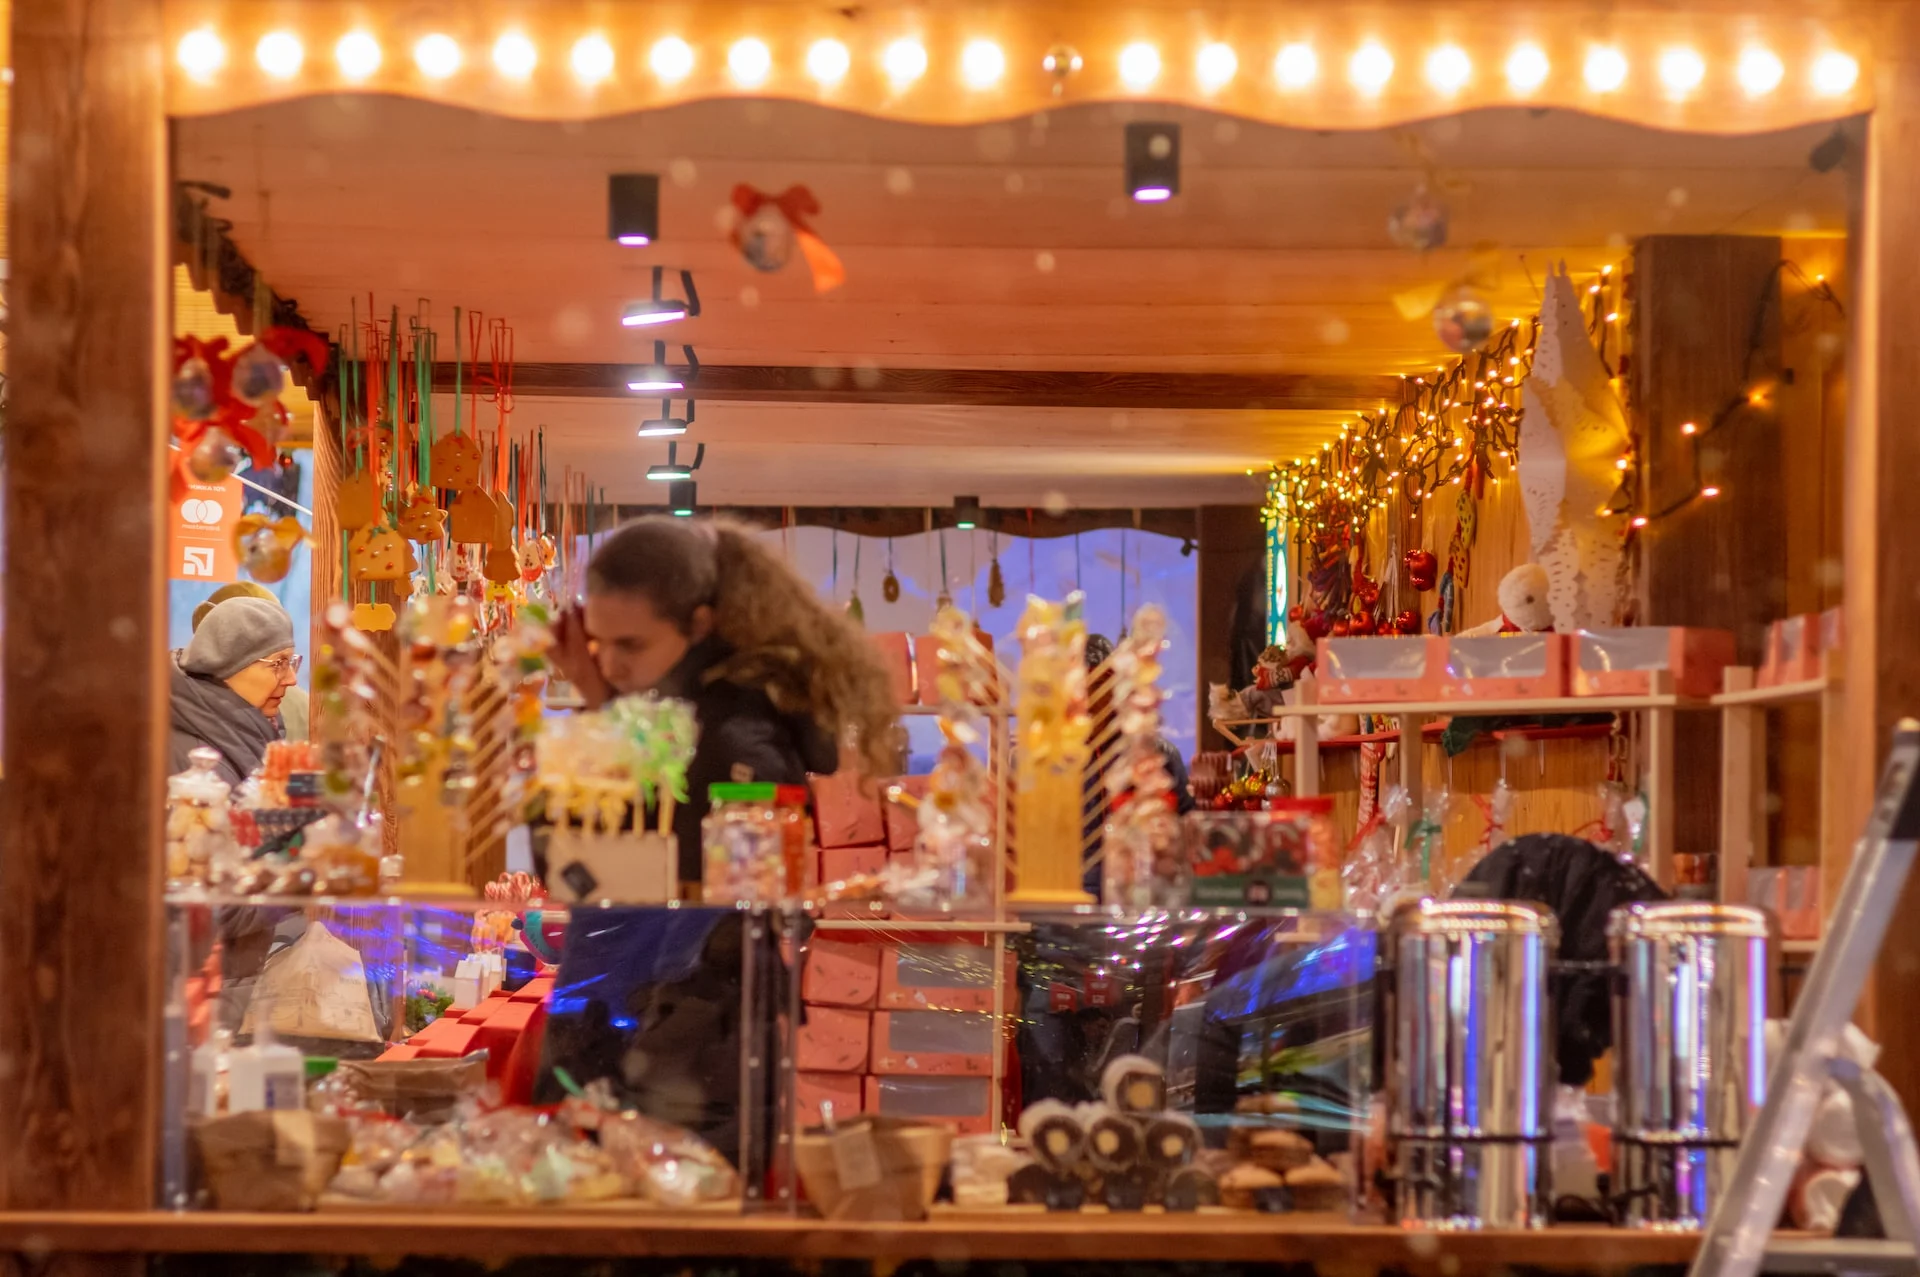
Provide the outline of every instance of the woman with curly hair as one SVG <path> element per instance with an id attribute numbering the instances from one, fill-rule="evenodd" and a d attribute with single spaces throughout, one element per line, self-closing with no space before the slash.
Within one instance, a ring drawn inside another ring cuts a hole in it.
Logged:
<path id="1" fill-rule="evenodd" d="M 618 696 L 651 691 L 693 703 L 700 734 L 688 775 L 690 801 L 674 811 L 682 881 L 700 878 L 700 824 L 708 810 L 708 786 L 732 782 L 803 784 L 808 775 L 837 771 L 843 742 L 871 776 L 889 775 L 897 710 L 887 674 L 861 628 L 820 600 L 815 590 L 746 527 L 732 522 L 652 517 L 625 526 L 607 539 L 589 562 L 586 605 L 563 616 L 557 630 L 554 662 L 593 709 Z"/>

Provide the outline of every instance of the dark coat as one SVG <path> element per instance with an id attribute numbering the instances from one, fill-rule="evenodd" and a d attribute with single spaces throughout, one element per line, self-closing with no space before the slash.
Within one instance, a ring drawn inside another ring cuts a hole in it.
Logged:
<path id="1" fill-rule="evenodd" d="M 219 680 L 190 675 L 173 662 L 170 686 L 169 774 L 176 774 L 190 768 L 189 751 L 204 745 L 221 754 L 218 776 L 230 785 L 237 786 L 263 762 L 267 744 L 282 738 L 279 725 Z"/>

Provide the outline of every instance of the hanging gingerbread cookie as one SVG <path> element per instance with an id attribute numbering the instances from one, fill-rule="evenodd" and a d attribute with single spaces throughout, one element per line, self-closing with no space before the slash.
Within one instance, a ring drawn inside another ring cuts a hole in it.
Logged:
<path id="1" fill-rule="evenodd" d="M 354 532 L 370 526 L 379 518 L 380 492 L 376 476 L 371 470 L 359 470 L 342 478 L 336 493 L 335 506 L 339 528 Z"/>
<path id="2" fill-rule="evenodd" d="M 432 482 L 435 487 L 446 491 L 461 492 L 474 488 L 479 484 L 482 465 L 482 454 L 478 444 L 470 434 L 456 433 L 442 438 L 434 444 L 430 456 Z"/>
<path id="3" fill-rule="evenodd" d="M 431 492 L 416 492 L 403 506 L 397 521 L 399 531 L 411 541 L 426 543 L 438 542 L 445 533 L 446 512 L 441 510 Z"/>
<path id="4" fill-rule="evenodd" d="M 465 544 L 486 544 L 496 540 L 499 518 L 498 510 L 492 495 L 478 488 L 468 488 L 458 493 L 450 507 L 449 533 L 453 542 Z"/>
<path id="5" fill-rule="evenodd" d="M 413 569 L 414 561 L 411 547 L 397 530 L 380 527 L 364 529 L 353 537 L 350 544 L 350 562 L 355 579 L 366 581 L 392 581 L 406 578 Z"/>

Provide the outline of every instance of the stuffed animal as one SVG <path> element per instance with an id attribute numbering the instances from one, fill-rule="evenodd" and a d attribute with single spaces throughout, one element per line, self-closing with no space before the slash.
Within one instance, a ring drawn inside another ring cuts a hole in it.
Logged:
<path id="1" fill-rule="evenodd" d="M 1497 595 L 1502 615 L 1462 632 L 1462 636 L 1472 637 L 1547 631 L 1553 628 L 1553 615 L 1548 596 L 1549 581 L 1545 568 L 1537 563 L 1524 563 L 1509 571 L 1498 586 Z"/>

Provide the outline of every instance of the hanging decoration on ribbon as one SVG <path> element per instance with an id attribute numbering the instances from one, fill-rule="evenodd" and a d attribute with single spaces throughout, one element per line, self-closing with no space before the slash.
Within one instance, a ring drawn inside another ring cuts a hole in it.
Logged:
<path id="1" fill-rule="evenodd" d="M 812 228 L 809 219 L 823 211 L 813 193 L 804 185 L 794 185 L 777 195 L 766 194 L 743 182 L 733 188 L 732 203 L 739 215 L 732 232 L 731 240 L 750 265 L 763 272 L 777 272 L 787 265 L 796 242 L 809 267 L 816 292 L 829 292 L 846 281 L 843 263 Z"/>
<path id="2" fill-rule="evenodd" d="M 177 446 L 169 475 L 170 498 L 177 503 L 185 495 L 189 479 L 210 483 L 224 480 L 246 459 L 255 470 L 270 471 L 275 461 L 274 440 L 290 424 L 289 414 L 276 398 L 286 382 L 284 363 L 301 357 L 316 374 L 326 370 L 328 344 L 312 332 L 290 327 L 270 327 L 246 348 L 230 356 L 227 339 L 175 338 L 170 430 Z"/>

